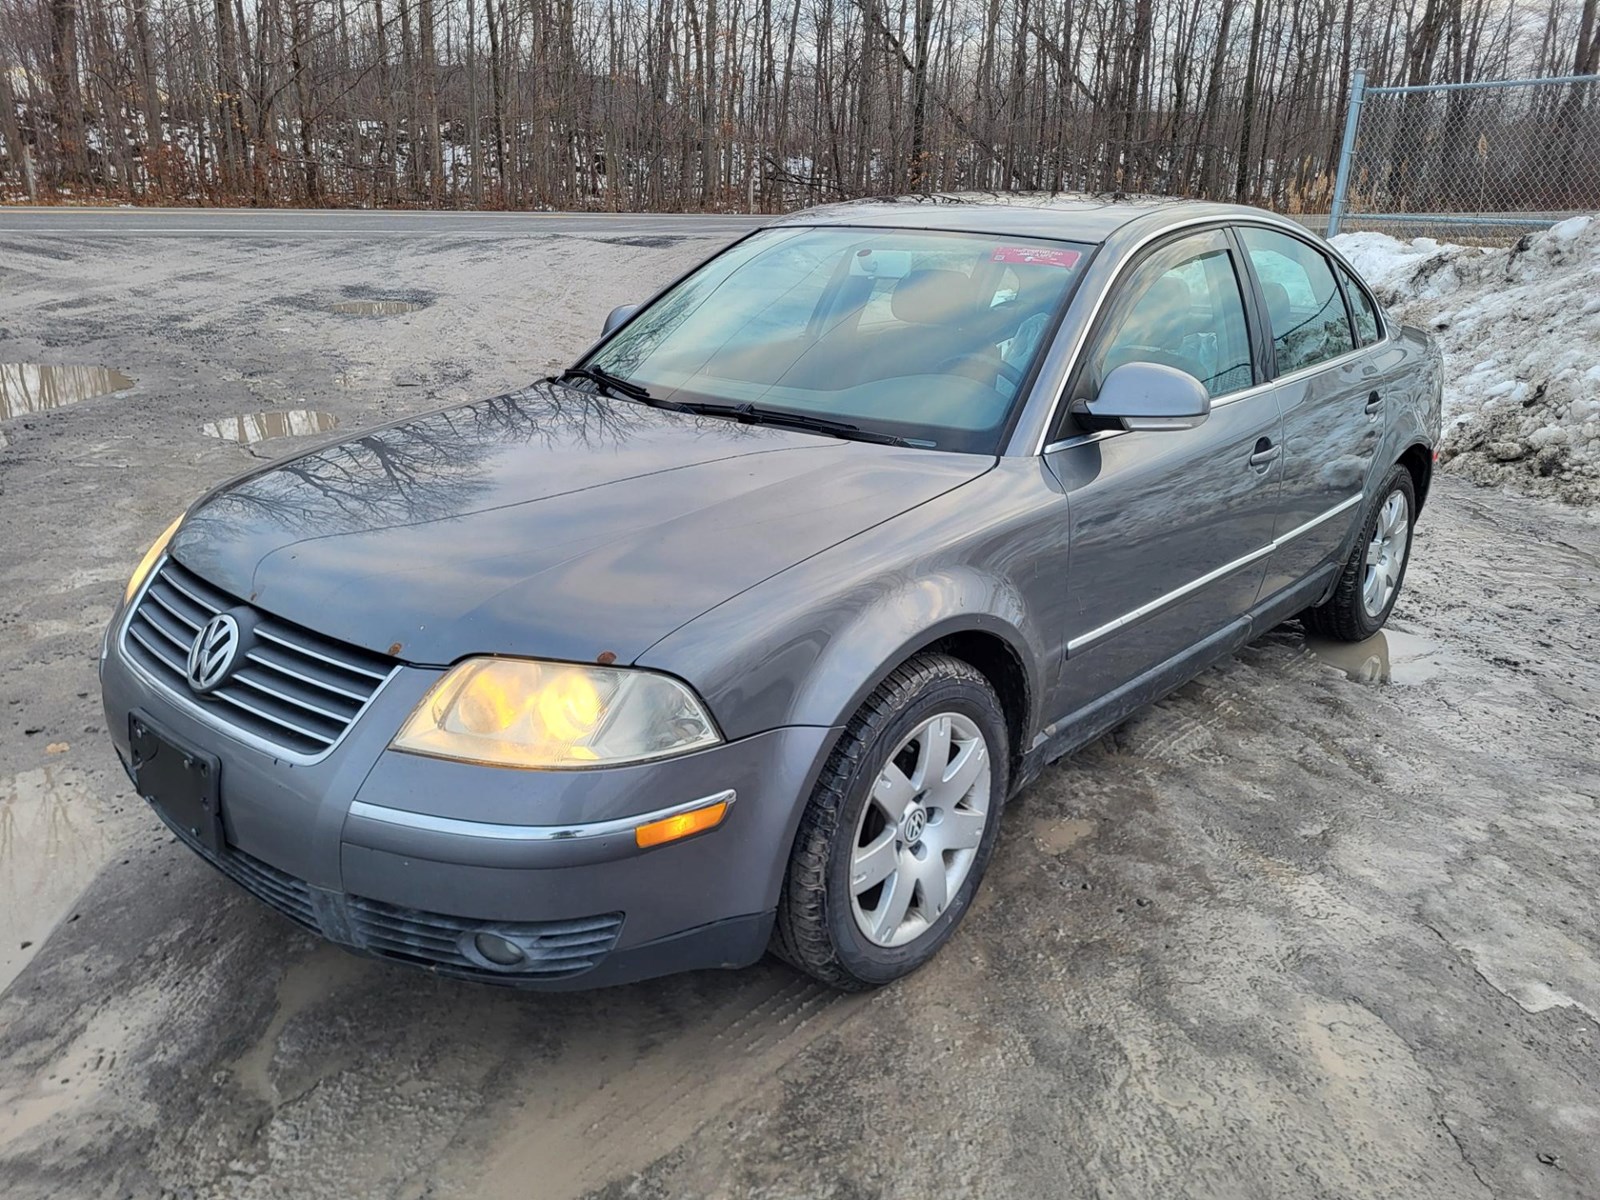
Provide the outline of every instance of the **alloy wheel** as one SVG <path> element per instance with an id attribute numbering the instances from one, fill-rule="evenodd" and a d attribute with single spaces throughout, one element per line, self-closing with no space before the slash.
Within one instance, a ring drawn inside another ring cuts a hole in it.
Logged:
<path id="1" fill-rule="evenodd" d="M 976 722 L 960 714 L 948 711 L 927 718 L 902 740 L 875 779 L 851 844 L 850 885 L 852 912 L 859 931 L 874 944 L 887 947 L 903 946 L 925 933 L 949 906 L 970 872 L 989 819 L 991 782 L 989 747 Z"/>
<path id="2" fill-rule="evenodd" d="M 1366 553 L 1362 596 L 1364 609 L 1369 616 L 1376 618 L 1384 613 L 1394 594 L 1405 562 L 1410 536 L 1409 506 L 1405 494 L 1398 490 L 1390 493 L 1381 507 L 1373 536 Z"/>

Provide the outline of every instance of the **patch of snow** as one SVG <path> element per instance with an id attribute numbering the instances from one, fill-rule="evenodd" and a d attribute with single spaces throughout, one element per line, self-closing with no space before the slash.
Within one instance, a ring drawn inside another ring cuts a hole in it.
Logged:
<path id="1" fill-rule="evenodd" d="M 1582 215 L 1523 238 L 1510 249 L 1466 247 L 1423 238 L 1402 241 L 1381 233 L 1350 233 L 1333 239 L 1396 319 L 1428 330 L 1440 344 L 1446 361 L 1445 434 L 1440 458 L 1450 469 L 1484 483 L 1505 483 L 1579 504 L 1600 504 L 1600 220 Z"/>

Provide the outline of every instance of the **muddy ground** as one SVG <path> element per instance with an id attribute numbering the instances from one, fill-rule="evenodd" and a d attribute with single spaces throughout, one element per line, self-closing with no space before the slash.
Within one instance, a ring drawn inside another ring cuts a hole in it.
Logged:
<path id="1" fill-rule="evenodd" d="M 716 240 L 620 225 L 610 232 L 510 221 L 491 234 L 378 235 L 324 214 L 319 236 L 145 238 L 0 232 L 0 360 L 108 365 L 138 380 L 132 392 L 0 422 L 0 816 L 0 981 L 0 1006 L 0 1196 L 32 1197 L 1019 1197 L 1591 1197 L 1600 1193 L 1600 819 L 1600 526 L 1586 513 L 1442 479 L 1424 516 L 1390 637 L 1335 651 L 1286 625 L 1054 770 L 1014 802 L 981 900 L 938 962 L 872 996 L 838 997 L 773 963 L 584 995 L 525 995 L 438 980 L 317 944 L 177 847 L 127 789 L 101 728 L 93 665 L 96 640 L 137 554 L 185 502 L 214 481 L 310 439 L 242 446 L 202 434 L 202 425 L 265 411 L 267 431 L 293 428 L 285 409 L 325 411 L 344 429 L 525 381 L 582 349 L 607 309 L 672 276 Z M 361 299 L 405 299 L 421 309 L 375 319 L 328 313 L 330 304 Z"/>

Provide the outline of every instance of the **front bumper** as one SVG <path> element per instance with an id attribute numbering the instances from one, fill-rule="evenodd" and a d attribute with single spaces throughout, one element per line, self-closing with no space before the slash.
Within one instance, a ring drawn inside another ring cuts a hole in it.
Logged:
<path id="1" fill-rule="evenodd" d="M 595 987 L 684 970 L 748 965 L 764 953 L 795 827 L 830 732 L 826 728 L 788 727 L 660 762 L 582 771 L 525 771 L 451 762 L 390 751 L 387 741 L 441 672 L 402 667 L 333 751 L 316 762 L 294 762 L 234 736 L 171 697 L 125 658 L 113 636 L 100 667 L 107 728 L 125 765 L 130 761 L 129 720 L 137 712 L 173 738 L 218 757 L 225 847 L 214 855 L 178 829 L 178 836 L 230 878 L 297 923 L 350 949 L 456 976 L 527 987 Z M 636 848 L 631 821 L 729 791 L 737 796 L 722 824 L 703 834 L 648 850 Z M 480 932 L 505 938 L 526 952 L 522 963 L 506 968 L 477 950 Z"/>

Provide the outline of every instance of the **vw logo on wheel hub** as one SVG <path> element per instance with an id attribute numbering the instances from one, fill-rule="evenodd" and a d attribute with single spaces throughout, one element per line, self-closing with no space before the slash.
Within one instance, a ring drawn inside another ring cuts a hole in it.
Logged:
<path id="1" fill-rule="evenodd" d="M 927 812 L 922 806 L 918 805 L 908 812 L 903 819 L 902 830 L 904 840 L 909 844 L 916 844 L 922 837 L 927 825 Z"/>
<path id="2" fill-rule="evenodd" d="M 241 642 L 239 625 L 232 616 L 222 613 L 211 618 L 199 631 L 188 653 L 186 671 L 188 683 L 196 693 L 205 693 L 211 691 L 223 682 L 232 666 Z"/>

